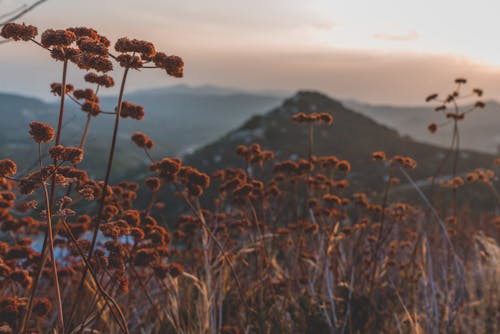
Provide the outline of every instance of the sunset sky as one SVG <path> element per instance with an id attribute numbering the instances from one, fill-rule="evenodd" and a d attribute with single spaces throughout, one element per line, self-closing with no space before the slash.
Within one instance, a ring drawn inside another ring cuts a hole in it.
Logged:
<path id="1" fill-rule="evenodd" d="M 446 90 L 456 76 L 468 76 L 472 86 L 484 87 L 487 97 L 500 99 L 500 47 L 498 42 L 500 2 L 493 0 L 459 1 L 445 0 L 422 0 L 418 1 L 394 0 L 363 1 L 359 0 L 271 0 L 238 1 L 232 0 L 187 0 L 183 1 L 155 0 L 132 1 L 128 0 L 49 0 L 19 21 L 36 25 L 40 30 L 73 26 L 92 26 L 112 40 L 124 36 L 146 39 L 155 43 L 158 49 L 184 57 L 186 65 L 184 79 L 175 80 L 157 71 L 141 75 L 130 81 L 130 89 L 146 88 L 179 83 L 198 85 L 211 84 L 263 91 L 268 90 L 283 90 L 292 92 L 298 89 L 317 89 L 339 98 L 351 98 L 374 103 L 419 104 L 428 93 Z M 21 92 L 46 98 L 50 97 L 48 83 L 59 80 L 59 65 L 33 45 L 16 43 L 0 44 L 0 91 Z M 20 0 L 0 0 L 0 14 L 19 6 Z M 78 76 L 74 70 L 73 79 Z"/>

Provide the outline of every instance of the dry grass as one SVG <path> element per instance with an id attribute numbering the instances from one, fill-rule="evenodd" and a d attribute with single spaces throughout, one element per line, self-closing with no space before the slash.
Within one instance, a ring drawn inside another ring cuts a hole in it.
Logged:
<path id="1" fill-rule="evenodd" d="M 156 51 L 150 42 L 120 38 L 111 52 L 109 40 L 90 28 L 45 31 L 38 42 L 36 27 L 12 24 L 3 26 L 2 37 L 32 42 L 47 50 L 51 56 L 62 63 L 62 83 L 51 84 L 52 92 L 61 97 L 59 119 L 55 131 L 50 125 L 32 122 L 30 133 L 40 149 L 38 167 L 26 175 L 17 175 L 14 161 L 0 160 L 0 222 L 5 242 L 0 242 L 0 333 L 424 333 L 494 333 L 500 331 L 500 292 L 500 249 L 497 243 L 500 218 L 487 212 L 467 216 L 457 205 L 456 194 L 470 183 L 485 183 L 496 197 L 495 173 L 488 170 L 474 170 L 464 178 L 456 175 L 460 147 L 458 125 L 467 111 L 460 111 L 458 99 L 483 95 L 479 89 L 463 96 L 464 79 L 457 79 L 457 88 L 440 103 L 439 111 L 453 106 L 453 111 L 444 115 L 455 129 L 448 158 L 453 159 L 451 179 L 436 185 L 452 193 L 450 203 L 436 204 L 437 191 L 426 194 L 412 181 L 411 172 L 418 163 L 408 156 L 387 157 L 384 152 L 373 152 L 374 164 L 383 164 L 388 174 L 380 197 L 350 192 L 346 176 L 351 169 L 349 162 L 333 156 L 314 156 L 314 128 L 331 125 L 334 115 L 327 113 L 298 113 L 291 120 L 308 127 L 308 156 L 294 161 L 275 161 L 274 154 L 256 144 L 236 147 L 236 154 L 246 162 L 247 169 L 226 168 L 210 176 L 171 157 L 156 160 L 153 140 L 138 132 L 131 139 L 151 160 L 149 176 L 142 185 L 131 181 L 109 184 L 120 118 L 143 119 L 144 109 L 124 99 L 128 71 L 160 67 L 173 77 L 182 77 L 183 60 Z M 110 140 L 110 153 L 103 181 L 92 179 L 78 167 L 84 156 L 88 128 L 102 117 L 115 117 L 115 128 Z M 87 82 L 97 88 L 76 89 L 66 82 L 68 65 L 109 74 L 116 63 L 123 69 L 119 97 L 115 111 L 100 110 L 98 92 L 114 82 L 108 74 L 85 75 Z M 66 147 L 60 142 L 65 103 L 77 103 L 88 116 L 78 147 Z M 184 213 L 166 225 L 162 217 L 172 204 L 164 202 L 164 191 L 173 192 L 182 203 Z M 421 198 L 420 204 L 403 203 L 391 193 L 395 183 L 406 182 Z M 212 210 L 203 209 L 199 200 L 210 189 L 218 189 Z M 42 250 L 33 249 L 35 240 L 43 240 Z M 476 229 L 475 219 L 482 219 L 483 230 Z M 271 175 L 265 173 L 264 165 L 273 166 Z M 434 132 L 446 123 L 429 127 Z M 138 195 L 146 205 L 138 208 Z M 439 100 L 433 94 L 428 101 Z"/>

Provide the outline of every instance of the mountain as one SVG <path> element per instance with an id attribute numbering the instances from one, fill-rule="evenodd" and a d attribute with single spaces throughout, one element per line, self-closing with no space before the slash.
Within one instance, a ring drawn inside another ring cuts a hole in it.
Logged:
<path id="1" fill-rule="evenodd" d="M 426 129 L 430 123 L 443 124 L 443 115 L 439 113 L 434 112 L 431 105 L 425 106 L 404 107 L 400 106 L 376 105 L 367 104 L 353 101 L 345 102 L 346 106 L 363 114 L 375 120 L 380 123 L 396 129 L 403 135 L 408 135 L 418 141 L 429 143 L 445 147 L 450 145 L 452 126 L 440 128 L 436 133 L 432 134 Z M 486 108 L 478 110 L 466 115 L 465 120 L 459 124 L 461 146 L 468 149 L 496 154 L 500 148 L 500 131 L 498 127 L 500 123 L 500 104 L 495 101 L 491 100 L 486 102 Z M 469 109 L 471 107 L 466 105 L 463 110 Z"/>
<path id="2" fill-rule="evenodd" d="M 175 86 L 125 93 L 125 100 L 142 105 L 145 110 L 145 118 L 140 121 L 124 119 L 120 122 L 119 138 L 113 176 L 118 177 L 125 174 L 127 170 L 143 163 L 145 154 L 131 143 L 130 138 L 135 131 L 142 131 L 155 140 L 156 150 L 166 155 L 179 155 L 217 139 L 231 129 L 239 125 L 252 116 L 279 104 L 281 97 L 212 86 L 191 87 L 187 86 Z M 0 94 L 0 116 L 3 120 L 0 124 L 0 158 L 11 157 L 17 161 L 21 171 L 27 170 L 35 163 L 37 148 L 30 139 L 28 133 L 28 125 L 30 121 L 37 120 L 56 126 L 59 106 L 56 102 L 49 103 L 34 98 L 10 94 Z M 102 114 L 92 120 L 88 137 L 85 167 L 96 172 L 96 177 L 101 177 L 103 167 L 108 153 L 114 120 L 114 116 Z M 86 116 L 69 98 L 66 107 L 62 142 L 68 145 L 78 145 L 85 124 Z M 103 110 L 112 111 L 116 104 L 116 97 L 105 96 L 100 99 Z"/>
<path id="3" fill-rule="evenodd" d="M 184 157 L 185 163 L 209 172 L 226 167 L 245 167 L 244 162 L 235 155 L 235 147 L 241 144 L 259 143 L 263 149 L 274 151 L 277 160 L 297 159 L 299 157 L 308 157 L 308 126 L 291 122 L 291 115 L 300 112 L 328 112 L 334 117 L 334 123 L 330 126 L 320 124 L 315 127 L 315 154 L 319 156 L 334 155 L 341 159 L 350 160 L 352 168 L 348 178 L 354 191 L 377 191 L 382 190 L 387 171 L 380 162 L 372 161 L 371 154 L 375 151 L 385 151 L 389 157 L 397 154 L 410 156 L 418 162 L 417 168 L 410 173 L 415 180 L 424 181 L 432 175 L 447 152 L 446 149 L 433 145 L 417 142 L 407 136 L 401 136 L 396 130 L 380 124 L 362 114 L 347 108 L 339 102 L 317 92 L 303 91 L 284 101 L 282 105 L 263 115 L 254 116 L 241 126 L 212 143 Z M 459 172 L 469 171 L 479 167 L 491 167 L 494 158 L 492 155 L 463 150 L 460 155 Z M 451 170 L 449 164 L 445 170 Z"/>
<path id="4" fill-rule="evenodd" d="M 142 91 L 126 94 L 126 100 L 143 106 L 147 115 L 139 122 L 129 121 L 124 123 L 121 129 L 127 136 L 136 131 L 141 131 L 151 136 L 155 141 L 160 149 L 167 154 L 182 154 L 216 139 L 231 129 L 239 125 L 252 116 L 263 112 L 276 105 L 281 101 L 280 97 L 269 95 L 259 95 L 255 93 L 234 91 L 227 91 L 218 88 L 202 86 L 196 89 L 179 87 L 173 89 Z M 111 110 L 116 103 L 116 98 L 103 98 L 102 103 L 103 108 Z"/>

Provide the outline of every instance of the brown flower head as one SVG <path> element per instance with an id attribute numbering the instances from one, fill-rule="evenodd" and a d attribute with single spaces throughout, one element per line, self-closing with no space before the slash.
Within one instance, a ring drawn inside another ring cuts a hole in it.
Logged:
<path id="1" fill-rule="evenodd" d="M 476 89 L 473 89 L 473 93 L 475 94 L 479 97 L 481 97 L 483 94 L 483 90 L 478 88 L 474 88 Z"/>
<path id="2" fill-rule="evenodd" d="M 162 52 L 158 52 L 153 59 L 154 64 L 162 69 L 166 70 L 167 74 L 171 76 L 179 78 L 183 77 L 184 62 L 180 57 L 173 55 L 169 56 Z"/>
<path id="3" fill-rule="evenodd" d="M 183 274 L 184 272 L 182 265 L 178 263 L 171 263 L 168 268 L 168 271 L 170 275 L 174 278 L 175 278 Z"/>
<path id="4" fill-rule="evenodd" d="M 438 127 L 437 124 L 433 123 L 432 123 L 430 124 L 429 124 L 428 128 L 429 132 L 434 133 L 436 132 Z"/>
<path id="5" fill-rule="evenodd" d="M 101 113 L 101 109 L 99 103 L 89 100 L 85 100 L 87 101 L 83 103 L 81 107 L 82 110 L 89 113 L 90 115 L 95 116 L 99 115 Z"/>
<path id="6" fill-rule="evenodd" d="M 86 37 L 99 41 L 100 37 L 96 30 L 92 29 L 93 28 L 81 27 L 71 27 L 73 28 L 68 28 L 67 30 L 72 32 L 75 34 L 77 38 Z"/>
<path id="7" fill-rule="evenodd" d="M 485 103 L 481 101 L 477 101 L 474 106 L 477 108 L 483 109 L 484 107 L 485 109 Z"/>
<path id="8" fill-rule="evenodd" d="M 38 34 L 38 30 L 35 26 L 22 24 L 12 23 L 6 23 L 2 28 L 0 35 L 1 36 L 6 39 L 11 39 L 17 41 L 21 40 L 28 41 L 34 38 Z"/>
<path id="9" fill-rule="evenodd" d="M 46 298 L 38 298 L 34 300 L 33 307 L 33 314 L 38 317 L 46 317 L 49 313 L 51 309 L 51 305 L 50 301 Z"/>
<path id="10" fill-rule="evenodd" d="M 98 102 L 99 102 L 99 100 L 97 96 L 93 90 L 89 88 L 85 89 L 79 89 L 74 91 L 73 94 L 74 97 L 79 100 L 82 99 Z"/>
<path id="11" fill-rule="evenodd" d="M 434 100 L 437 99 L 438 95 L 439 94 L 431 94 L 427 96 L 425 100 L 425 102 L 429 102 Z"/>
<path id="12" fill-rule="evenodd" d="M 154 146 L 154 142 L 146 135 L 140 132 L 135 132 L 132 136 L 131 138 L 132 140 L 138 147 L 143 148 L 151 149 Z"/>
<path id="13" fill-rule="evenodd" d="M 83 52 L 78 58 L 77 62 L 77 66 L 82 69 L 87 70 L 93 69 L 99 72 L 107 73 L 113 69 L 113 65 L 110 60 L 103 56 L 98 55 L 86 52 Z"/>
<path id="14" fill-rule="evenodd" d="M 50 85 L 51 89 L 51 93 L 52 93 L 57 96 L 61 96 L 62 86 L 62 84 L 60 83 L 53 83 Z M 65 93 L 70 93 L 74 90 L 74 86 L 70 84 L 66 84 L 66 88 Z"/>
<path id="15" fill-rule="evenodd" d="M 372 153 L 372 159 L 377 160 L 386 160 L 386 156 L 385 152 L 381 151 L 377 151 Z"/>
<path id="16" fill-rule="evenodd" d="M 292 117 L 292 121 L 297 123 L 301 124 L 309 122 L 309 116 L 302 112 L 298 112 L 300 113 L 293 114 Z"/>
<path id="17" fill-rule="evenodd" d="M 117 40 L 115 44 L 115 50 L 122 53 L 132 52 L 141 54 L 142 57 L 148 59 L 154 57 L 156 53 L 154 45 L 150 42 L 142 40 L 133 39 L 129 39 L 124 37 Z"/>
<path id="18" fill-rule="evenodd" d="M 318 120 L 321 122 L 329 125 L 333 123 L 334 119 L 332 115 L 328 113 L 324 112 L 319 114 Z"/>
<path id="19" fill-rule="evenodd" d="M 67 47 L 53 47 L 51 51 L 51 57 L 59 61 L 71 60 L 73 62 L 77 63 L 81 52 L 79 49 Z"/>
<path id="20" fill-rule="evenodd" d="M 4 176 L 14 175 L 17 171 L 17 166 L 14 161 L 13 161 L 10 159 L 3 159 L 5 160 L 0 160 L 0 177 L 6 177 Z"/>
<path id="21" fill-rule="evenodd" d="M 124 118 L 129 118 L 129 117 L 133 119 L 140 120 L 144 117 L 144 108 L 141 106 L 127 101 L 123 101 L 122 103 L 122 107 L 121 111 L 120 116 Z M 117 111 L 116 107 L 115 110 Z"/>
<path id="22" fill-rule="evenodd" d="M 32 282 L 32 278 L 30 276 L 28 271 L 23 269 L 18 269 L 13 271 L 10 275 L 10 279 L 15 282 L 22 286 L 24 288 L 28 288 L 30 287 Z"/>
<path id="23" fill-rule="evenodd" d="M 155 177 L 150 177 L 145 180 L 145 182 L 146 186 L 152 191 L 154 192 L 159 190 L 161 185 L 161 182 L 159 178 Z"/>
<path id="24" fill-rule="evenodd" d="M 82 37 L 77 40 L 77 43 L 78 47 L 81 51 L 85 52 L 102 56 L 107 56 L 108 54 L 108 48 L 103 44 L 89 37 Z"/>
<path id="25" fill-rule="evenodd" d="M 108 75 L 105 74 L 100 76 L 95 73 L 91 72 L 87 74 L 86 74 L 84 78 L 85 81 L 90 83 L 94 83 L 100 86 L 103 86 L 107 88 L 114 86 L 114 81 L 112 77 Z"/>
<path id="26" fill-rule="evenodd" d="M 48 29 L 42 33 L 41 39 L 41 43 L 44 47 L 59 46 L 67 46 L 76 41 L 76 36 L 74 32 L 67 30 L 58 30 Z"/>
<path id="27" fill-rule="evenodd" d="M 143 64 L 141 59 L 139 56 L 135 56 L 127 54 L 120 54 L 116 59 L 122 67 L 126 67 L 134 69 L 138 69 L 142 67 Z"/>
<path id="28" fill-rule="evenodd" d="M 33 138 L 35 142 L 40 143 L 46 143 L 52 141 L 54 137 L 54 131 L 52 127 L 47 124 L 39 122 L 34 121 L 30 123 L 30 129 L 29 133 Z"/>
<path id="29" fill-rule="evenodd" d="M 349 162 L 345 160 L 342 160 L 338 162 L 336 167 L 337 167 L 338 170 L 342 172 L 349 172 L 351 167 Z"/>
<path id="30" fill-rule="evenodd" d="M 83 150 L 79 148 L 73 147 L 65 147 L 61 145 L 57 145 L 49 149 L 49 155 L 53 158 L 57 160 L 70 162 L 72 164 L 76 164 L 80 163 L 83 159 Z"/>

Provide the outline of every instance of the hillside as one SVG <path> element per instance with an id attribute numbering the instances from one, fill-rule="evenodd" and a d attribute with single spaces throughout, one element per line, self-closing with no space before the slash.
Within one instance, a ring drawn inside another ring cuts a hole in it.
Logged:
<path id="1" fill-rule="evenodd" d="M 184 86 L 175 86 L 127 93 L 126 100 L 143 105 L 145 110 L 145 117 L 140 122 L 124 118 L 121 123 L 113 176 L 120 177 L 144 161 L 143 151 L 131 149 L 130 136 L 136 131 L 143 131 L 155 139 L 157 150 L 170 155 L 182 154 L 216 139 L 240 124 L 253 115 L 260 113 L 278 104 L 281 99 L 277 96 L 243 92 L 238 90 L 207 86 L 194 87 Z M 49 104 L 39 99 L 17 95 L 0 93 L 0 115 L 3 120 L 0 124 L 0 146 L 1 158 L 10 157 L 17 161 L 21 171 L 27 170 L 35 163 L 36 147 L 30 139 L 28 133 L 28 125 L 30 121 L 37 120 L 56 126 L 59 105 L 55 102 Z M 114 119 L 109 115 L 102 115 L 92 120 L 88 137 L 86 157 L 83 167 L 93 171 L 99 178 L 106 160 L 109 148 L 107 144 L 111 136 Z M 78 145 L 85 122 L 86 115 L 69 99 L 66 105 L 65 119 L 63 127 L 63 142 L 67 145 Z M 101 98 L 102 110 L 113 110 L 116 103 L 116 97 L 105 96 Z"/>
<path id="2" fill-rule="evenodd" d="M 383 105 L 374 105 L 356 102 L 345 102 L 346 106 L 363 114 L 381 123 L 396 129 L 402 134 L 411 136 L 414 140 L 446 147 L 450 142 L 452 127 L 441 128 L 435 134 L 430 134 L 427 130 L 427 126 L 432 122 L 439 124 L 443 122 L 442 114 L 434 113 L 432 105 L 410 107 Z M 492 100 L 488 100 L 485 108 L 472 113 L 466 116 L 466 120 L 460 123 L 460 133 L 462 146 L 467 149 L 497 154 L 500 146 L 500 132 L 497 125 L 500 123 L 500 104 Z M 466 110 L 471 106 L 465 106 L 464 110 Z"/>
<path id="3" fill-rule="evenodd" d="M 372 161 L 371 156 L 372 152 L 382 150 L 389 156 L 398 154 L 411 156 L 418 161 L 418 167 L 410 173 L 417 180 L 424 180 L 433 173 L 446 153 L 446 149 L 431 145 L 417 142 L 406 136 L 402 136 L 395 130 L 382 125 L 363 115 L 347 108 L 339 102 L 317 92 L 303 91 L 284 101 L 281 106 L 264 115 L 255 116 L 240 127 L 214 142 L 186 157 L 186 163 L 210 172 L 226 166 L 244 167 L 243 161 L 236 157 L 234 148 L 241 144 L 260 143 L 265 150 L 271 150 L 275 152 L 277 160 L 295 159 L 307 156 L 307 142 L 308 130 L 307 126 L 291 123 L 291 115 L 298 112 L 327 112 L 334 116 L 334 123 L 330 126 L 320 125 L 315 128 L 315 154 L 319 156 L 326 155 L 334 155 L 341 159 L 347 159 L 352 163 L 352 169 L 349 177 L 354 191 L 378 191 L 382 189 L 386 172 L 380 163 Z M 469 151 L 463 151 L 460 158 L 459 171 L 468 171 L 478 167 L 491 167 L 493 159 L 491 155 Z"/>

